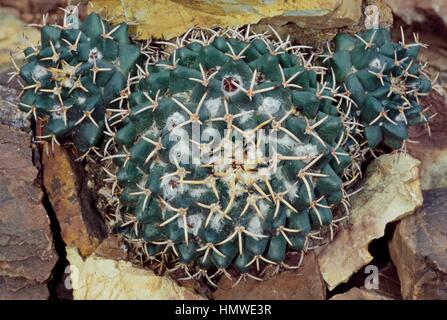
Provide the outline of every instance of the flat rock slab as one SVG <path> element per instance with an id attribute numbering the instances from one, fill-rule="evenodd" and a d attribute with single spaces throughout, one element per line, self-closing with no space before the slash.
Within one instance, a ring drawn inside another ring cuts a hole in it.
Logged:
<path id="1" fill-rule="evenodd" d="M 338 294 L 333 296 L 330 300 L 392 300 L 392 299 L 386 296 L 371 290 L 368 290 L 364 288 L 353 288 L 348 291 L 342 294 Z"/>
<path id="2" fill-rule="evenodd" d="M 167 277 L 156 276 L 152 270 L 145 269 L 132 265 L 129 261 L 109 259 L 97 256 L 93 254 L 84 261 L 78 253 L 76 248 L 67 247 L 67 259 L 69 260 L 71 268 L 71 284 L 73 288 L 73 298 L 76 300 L 186 300 L 202 300 L 204 298 L 183 287 L 179 286 L 174 281 Z"/>
<path id="3" fill-rule="evenodd" d="M 173 0 L 93 0 L 91 11 L 101 12 L 113 18 L 111 22 L 134 21 L 138 23 L 133 31 L 138 39 L 160 38 L 169 39 L 181 35 L 191 28 L 198 26 L 207 28 L 220 27 L 239 27 L 249 24 L 255 24 L 263 20 L 274 26 L 280 26 L 290 23 L 295 23 L 302 27 L 322 29 L 332 27 L 342 27 L 357 23 L 361 16 L 362 0 L 312 0 L 290 1 L 283 0 L 273 1 L 254 1 L 248 0 L 236 1 L 230 0 L 208 1 Z"/>
<path id="4" fill-rule="evenodd" d="M 368 246 L 371 241 L 384 235 L 386 225 L 391 222 L 396 221 L 414 212 L 416 208 L 422 205 L 422 195 L 419 178 L 419 161 L 406 154 L 391 154 L 381 156 L 370 164 L 367 169 L 365 182 L 361 191 L 352 197 L 351 201 L 352 207 L 349 225 L 340 230 L 333 241 L 321 251 L 318 258 L 322 275 L 330 291 L 338 285 L 348 281 L 351 275 L 370 262 L 373 258 L 368 250 Z"/>
<path id="5" fill-rule="evenodd" d="M 54 249 L 49 218 L 42 204 L 43 192 L 35 180 L 38 173 L 32 162 L 32 154 L 30 146 L 30 135 L 0 124 L 0 299 L 47 299 L 49 295 L 46 282 L 50 276 L 58 257 Z"/>
<path id="6" fill-rule="evenodd" d="M 390 255 L 396 267 L 401 284 L 401 291 L 404 299 L 447 299 L 447 214 L 446 210 L 447 194 L 447 189 L 438 189 L 424 192 L 424 207 L 415 214 L 400 221 L 396 227 L 393 237 L 389 243 Z"/>
<path id="7" fill-rule="evenodd" d="M 42 155 L 43 174 L 43 178 L 45 188 L 60 225 L 62 238 L 67 245 L 77 247 L 82 255 L 86 256 L 90 255 L 107 235 L 107 231 L 105 225 L 96 211 L 91 201 L 84 179 L 84 174 L 78 163 L 74 163 L 68 151 L 59 146 L 55 145 L 53 151 Z"/>
<path id="8" fill-rule="evenodd" d="M 325 300 L 326 294 L 325 284 L 319 271 L 315 253 L 311 252 L 305 255 L 303 262 L 299 269 L 295 271 L 285 271 L 272 276 L 264 281 L 260 281 L 249 278 L 240 282 L 237 286 L 233 287 L 234 282 L 225 277 L 218 283 L 220 288 L 215 291 L 213 297 L 217 300 Z"/>

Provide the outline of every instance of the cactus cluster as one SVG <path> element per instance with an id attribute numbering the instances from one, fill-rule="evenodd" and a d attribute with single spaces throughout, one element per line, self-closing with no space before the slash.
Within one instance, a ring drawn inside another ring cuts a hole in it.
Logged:
<path id="1" fill-rule="evenodd" d="M 97 145 L 103 135 L 106 107 L 115 103 L 118 97 L 129 94 L 125 89 L 131 73 L 140 57 L 140 46 L 131 43 L 128 34 L 128 26 L 124 23 L 111 28 L 108 23 L 94 13 L 89 15 L 81 25 L 77 28 L 67 23 L 62 26 L 43 24 L 41 28 L 41 43 L 37 46 L 32 46 L 25 49 L 26 63 L 18 71 L 25 83 L 24 90 L 18 105 L 21 110 L 32 116 L 41 118 L 45 124 L 42 140 L 58 144 L 60 139 L 70 136 L 79 151 L 85 153 Z"/>
<path id="2" fill-rule="evenodd" d="M 204 276 L 212 283 L 215 276 L 221 274 L 231 277 L 229 270 L 258 279 L 264 266 L 270 264 L 285 268 L 294 268 L 287 256 L 306 251 L 328 231 L 332 237 L 335 223 L 347 217 L 349 209 L 349 194 L 361 174 L 360 166 L 367 152 L 385 146 L 395 150 L 406 146 L 408 126 L 428 122 L 429 118 L 419 100 L 435 87 L 425 72 L 426 65 L 418 60 L 419 50 L 425 46 L 416 39 L 416 44 L 393 43 L 388 30 L 374 29 L 354 35 L 339 34 L 320 56 L 310 47 L 295 45 L 275 32 L 256 34 L 250 28 L 215 30 L 192 29 L 174 42 L 136 44 L 129 39 L 127 24 L 111 26 L 96 14 L 90 14 L 79 27 L 67 24 L 60 26 L 43 24 L 41 45 L 25 49 L 26 64 L 16 71 L 26 83 L 19 105 L 21 110 L 45 122 L 43 141 L 55 143 L 60 139 L 74 143 L 80 153 L 86 155 L 93 150 L 107 175 L 105 182 L 110 185 L 111 225 L 114 231 L 123 235 L 141 260 L 183 272 L 188 279 Z"/>
<path id="3" fill-rule="evenodd" d="M 244 35 L 235 31 L 224 31 L 198 37 L 193 34 L 186 40 L 180 40 L 168 57 L 147 65 L 144 73 L 129 98 L 130 110 L 123 119 L 121 129 L 111 137 L 113 153 L 103 159 L 112 159 L 118 169 L 115 177 L 120 188 L 119 205 L 126 221 L 117 229 L 131 238 L 145 240 L 147 252 L 161 259 L 177 258 L 180 266 L 187 269 L 193 262 L 199 261 L 192 269 L 199 272 L 211 268 L 224 272 L 232 263 L 241 274 L 247 274 L 253 265 L 259 267 L 259 262 L 283 265 L 287 249 L 304 250 L 311 232 L 332 224 L 333 217 L 332 208 L 345 199 L 342 179 L 345 168 L 351 165 L 351 158 L 344 146 L 349 139 L 349 127 L 340 116 L 337 107 L 337 90 L 331 90 L 324 81 L 324 68 L 312 64 L 313 56 L 307 56 L 284 40 L 270 41 L 263 35 Z M 214 141 L 193 140 L 194 130 L 200 136 L 213 137 Z M 195 147 L 200 159 L 192 159 Z"/>
<path id="4" fill-rule="evenodd" d="M 368 142 L 368 147 L 373 149 L 383 145 L 393 149 L 401 149 L 408 139 L 408 126 L 420 124 L 428 125 L 429 117 L 426 110 L 420 103 L 420 99 L 428 94 L 432 89 L 432 81 L 426 73 L 427 63 L 419 60 L 420 51 L 427 46 L 419 41 L 418 36 L 414 34 L 415 43 L 407 43 L 401 27 L 402 38 L 400 42 L 393 42 L 389 30 L 383 29 L 371 29 L 354 35 L 338 34 L 335 38 L 335 49 L 331 50 L 329 45 L 323 56 L 325 65 L 333 70 L 337 85 L 343 85 L 356 105 L 352 110 L 354 118 L 358 118 L 364 128 L 364 135 Z"/>

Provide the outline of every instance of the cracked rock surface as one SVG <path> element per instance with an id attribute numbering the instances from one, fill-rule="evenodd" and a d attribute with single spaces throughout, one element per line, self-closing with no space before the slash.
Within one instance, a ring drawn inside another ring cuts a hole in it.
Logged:
<path id="1" fill-rule="evenodd" d="M 47 299 L 49 295 L 46 283 L 50 276 L 57 259 L 57 255 L 54 249 L 49 218 L 42 204 L 42 190 L 35 181 L 38 171 L 31 161 L 32 155 L 30 144 L 30 136 L 25 133 L 0 124 L 0 299 Z"/>

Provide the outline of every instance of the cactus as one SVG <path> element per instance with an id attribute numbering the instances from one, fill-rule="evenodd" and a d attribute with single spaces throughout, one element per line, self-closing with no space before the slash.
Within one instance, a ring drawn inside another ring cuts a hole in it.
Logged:
<path id="1" fill-rule="evenodd" d="M 191 277 L 204 274 L 212 282 L 207 270 L 228 274 L 225 270 L 232 265 L 240 274 L 254 277 L 250 270 L 259 271 L 260 264 L 268 263 L 286 267 L 286 250 L 301 251 L 307 248 L 311 236 L 322 228 L 331 228 L 333 223 L 333 207 L 342 202 L 346 203 L 343 176 L 351 167 L 351 155 L 343 147 L 354 143 L 349 136 L 349 127 L 337 108 L 339 99 L 349 99 L 324 83 L 325 68 L 311 64 L 314 56 L 303 52 L 301 46 L 291 46 L 288 40 L 271 41 L 264 35 L 250 34 L 235 30 L 217 31 L 207 35 L 200 30 L 191 32 L 174 43 L 164 43 L 173 52 L 168 56 L 149 60 L 139 70 L 140 80 L 129 97 L 130 109 L 122 118 L 117 131 L 110 129 L 105 168 L 113 185 L 111 192 L 119 198 L 116 231 L 123 234 L 131 241 L 139 243 L 146 256 L 172 266 L 173 261 Z M 206 159 L 194 162 L 191 155 L 195 150 Z M 259 145 L 265 145 L 269 151 L 259 154 Z M 200 134 L 203 140 L 194 140 L 194 131 Z M 238 159 L 237 154 L 246 156 L 244 160 Z M 233 135 L 242 139 L 232 142 Z M 223 137 L 219 142 L 210 137 Z M 263 129 L 266 135 L 259 134 Z"/>
<path id="2" fill-rule="evenodd" d="M 25 49 L 26 62 L 17 72 L 26 83 L 19 104 L 19 108 L 36 119 L 41 118 L 45 125 L 42 140 L 60 144 L 58 140 L 69 136 L 81 153 L 86 153 L 96 146 L 102 137 L 104 128 L 104 118 L 108 104 L 122 104 L 122 97 L 128 94 L 127 90 L 131 72 L 140 56 L 140 46 L 131 43 L 128 34 L 128 26 L 124 23 L 112 27 L 95 13 L 89 14 L 79 28 L 67 22 L 67 11 L 62 25 L 48 25 L 44 16 L 44 23 L 40 25 L 41 33 L 41 42 L 39 46 L 31 46 Z"/>
<path id="3" fill-rule="evenodd" d="M 401 42 L 393 42 L 389 31 L 385 29 L 371 29 L 354 35 L 338 34 L 335 38 L 335 49 L 331 50 L 329 43 L 322 57 L 325 65 L 332 69 L 335 82 L 346 89 L 346 93 L 351 97 L 355 105 L 351 110 L 351 118 L 358 118 L 364 128 L 364 134 L 368 142 L 368 147 L 372 149 L 384 146 L 394 149 L 405 148 L 405 144 L 408 139 L 408 127 L 412 125 L 424 124 L 428 126 L 429 116 L 420 102 L 421 98 L 427 95 L 432 89 L 439 90 L 437 86 L 432 85 L 436 80 L 431 80 L 425 71 L 427 64 L 418 60 L 419 52 L 427 46 L 420 42 L 418 36 L 414 34 L 415 43 L 407 44 L 401 27 L 402 38 Z"/>

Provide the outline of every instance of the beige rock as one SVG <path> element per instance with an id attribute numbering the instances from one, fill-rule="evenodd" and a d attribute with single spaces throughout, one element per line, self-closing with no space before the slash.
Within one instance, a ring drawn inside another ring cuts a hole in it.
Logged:
<path id="1" fill-rule="evenodd" d="M 261 21 L 276 26 L 282 26 L 288 23 L 294 23 L 300 27 L 324 29 L 334 27 L 342 27 L 357 23 L 361 17 L 362 0 L 312 0 L 290 1 L 283 0 L 263 1 L 241 0 L 243 1 L 221 0 L 216 1 L 182 0 L 92 0 L 94 6 L 92 10 L 99 11 L 110 17 L 119 16 L 114 21 L 136 21 L 138 25 L 135 31 L 137 38 L 144 39 L 155 37 L 169 39 L 182 34 L 190 28 L 195 26 L 208 27 L 238 27 L 248 24 L 254 24 Z M 120 4 L 124 3 L 124 7 Z"/>
<path id="2" fill-rule="evenodd" d="M 408 217 L 400 221 L 397 225 L 393 237 L 389 243 L 390 255 L 396 267 L 401 284 L 401 291 L 404 299 L 434 299 L 447 300 L 447 216 L 445 210 L 445 204 L 447 200 L 447 189 L 438 189 L 424 192 L 424 207 L 415 214 Z"/>
<path id="3" fill-rule="evenodd" d="M 381 156 L 370 164 L 366 173 L 366 181 L 362 190 L 351 199 L 352 207 L 350 225 L 340 230 L 333 242 L 327 245 L 319 255 L 320 270 L 330 290 L 334 288 L 339 284 L 347 281 L 352 274 L 371 261 L 372 257 L 368 251 L 368 246 L 371 241 L 383 236 L 386 225 L 390 222 L 396 221 L 414 212 L 415 209 L 422 205 L 422 196 L 419 179 L 419 161 L 408 155 L 400 154 L 390 154 Z"/>
<path id="4" fill-rule="evenodd" d="M 71 247 L 67 247 L 67 258 L 71 266 L 71 284 L 73 288 L 73 299 L 78 300 L 150 300 L 156 299 L 165 300 L 199 300 L 204 298 L 189 290 L 178 285 L 174 281 L 167 277 L 162 277 L 155 275 L 153 271 L 134 266 L 130 262 L 122 260 L 117 261 L 92 255 L 84 261 L 78 253 L 76 248 Z"/>
<path id="5" fill-rule="evenodd" d="M 70 152 L 55 144 L 53 152 L 43 153 L 42 158 L 43 181 L 50 201 L 52 205 L 60 225 L 62 238 L 67 245 L 77 247 L 82 255 L 86 256 L 90 255 L 107 235 L 107 231 L 105 225 L 94 208 L 90 200 L 85 184 L 84 174 L 78 163 L 74 163 L 69 153 Z"/>
<path id="6" fill-rule="evenodd" d="M 217 300 L 324 300 L 326 296 L 326 290 L 324 282 L 318 268 L 316 256 L 313 252 L 309 252 L 304 258 L 303 263 L 299 269 L 295 271 L 285 271 L 267 278 L 263 282 L 248 278 L 242 281 L 234 288 L 234 282 L 223 276 L 219 284 L 220 288 L 215 291 L 213 297 Z"/>
<path id="7" fill-rule="evenodd" d="M 371 290 L 368 290 L 364 288 L 353 288 L 348 291 L 342 294 L 338 294 L 333 296 L 330 300 L 392 300 L 392 299 L 386 296 L 380 294 Z"/>
<path id="8" fill-rule="evenodd" d="M 40 32 L 36 29 L 27 27 L 20 19 L 16 17 L 16 12 L 13 10 L 0 8 L 0 31 L 1 29 L 0 38 L 0 70 L 11 68 L 10 53 L 14 55 L 18 54 L 15 59 L 19 66 L 23 61 L 24 56 L 22 53 L 23 48 L 27 45 L 24 36 L 30 40 L 34 44 L 40 40 Z"/>

